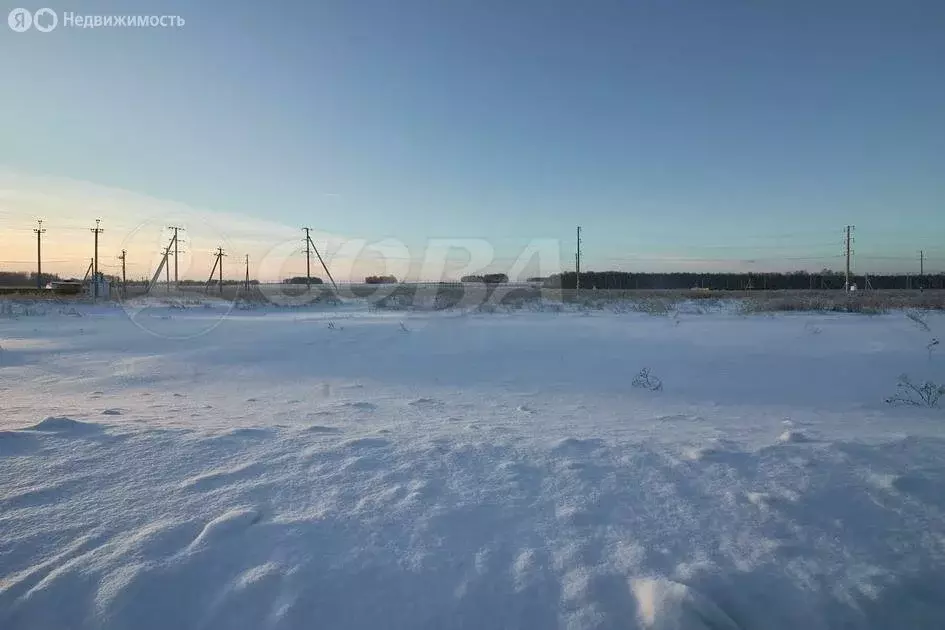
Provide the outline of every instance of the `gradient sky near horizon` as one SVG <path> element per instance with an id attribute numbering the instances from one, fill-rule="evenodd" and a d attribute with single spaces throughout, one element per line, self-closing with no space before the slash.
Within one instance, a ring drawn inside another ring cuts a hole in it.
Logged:
<path id="1" fill-rule="evenodd" d="M 178 0 L 150 2 L 8 0 L 2 9 L 50 7 L 60 13 L 60 27 L 50 33 L 18 33 L 1 26 L 0 169 L 9 174 L 0 197 L 0 266 L 33 260 L 31 229 L 38 214 L 45 214 L 54 260 L 87 261 L 87 225 L 99 214 L 95 195 L 124 190 L 138 199 L 115 213 L 130 216 L 149 203 L 173 203 L 186 220 L 188 208 L 251 225 L 259 241 L 295 238 L 299 225 L 370 242 L 393 238 L 417 258 L 430 238 L 481 238 L 493 244 L 498 269 L 534 238 L 560 239 L 562 262 L 571 265 L 575 225 L 584 227 L 585 268 L 641 270 L 841 268 L 841 229 L 856 224 L 856 259 L 874 273 L 918 269 L 918 250 L 925 249 L 928 269 L 945 271 L 945 2 L 870 0 L 755 2 L 731 0 L 317 0 L 262 3 Z M 65 28 L 61 23 L 65 10 L 80 15 L 182 15 L 184 28 Z M 119 248 L 139 216 L 106 233 L 109 248 Z M 36 193 L 56 196 L 55 205 L 36 208 Z M 57 220 L 78 236 L 54 235 Z M 194 249 L 210 250 L 211 238 Z"/>

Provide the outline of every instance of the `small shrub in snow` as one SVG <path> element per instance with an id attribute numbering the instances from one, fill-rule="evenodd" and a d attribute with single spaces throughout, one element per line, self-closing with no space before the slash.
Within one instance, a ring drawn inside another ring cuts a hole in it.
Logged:
<path id="1" fill-rule="evenodd" d="M 651 391 L 662 391 L 663 387 L 661 379 L 651 374 L 648 368 L 643 368 L 633 380 L 631 385 L 634 387 L 647 389 Z"/>
<path id="2" fill-rule="evenodd" d="M 16 319 L 25 316 L 43 316 L 47 314 L 46 309 L 36 304 L 15 302 L 15 301 L 0 300 L 0 316 L 9 317 Z"/>
<path id="3" fill-rule="evenodd" d="M 886 399 L 887 404 L 916 406 L 933 408 L 937 406 L 939 401 L 945 393 L 945 385 L 938 385 L 931 381 L 920 384 L 913 383 L 907 375 L 903 374 L 899 379 L 896 395 Z"/>
<path id="4" fill-rule="evenodd" d="M 668 316 L 670 313 L 674 304 L 666 300 L 658 298 L 643 299 L 638 305 L 640 311 L 653 315 L 657 315 Z"/>

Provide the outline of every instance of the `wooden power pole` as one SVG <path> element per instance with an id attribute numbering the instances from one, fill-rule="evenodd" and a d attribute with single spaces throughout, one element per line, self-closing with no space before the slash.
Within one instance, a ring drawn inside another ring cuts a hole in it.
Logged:
<path id="1" fill-rule="evenodd" d="M 307 252 L 309 248 L 315 253 L 335 291 L 337 292 L 337 286 L 324 260 L 315 246 L 314 243 L 308 234 L 309 228 L 303 228 L 306 230 Z"/>
<path id="2" fill-rule="evenodd" d="M 577 225 L 577 230 L 576 253 L 575 257 L 576 269 L 576 292 L 579 292 L 581 287 L 580 283 L 581 265 L 581 227 Z"/>
<path id="3" fill-rule="evenodd" d="M 172 240 L 174 248 L 174 281 L 175 289 L 179 289 L 179 265 L 178 261 L 179 257 L 179 246 L 178 231 L 184 230 L 184 228 L 176 226 L 169 226 L 169 229 L 173 230 L 173 238 Z"/>
<path id="4" fill-rule="evenodd" d="M 165 263 L 166 285 L 166 293 L 170 294 L 170 265 Z M 170 252 L 170 244 L 165 249 L 163 256 L 165 261 L 169 258 Z"/>
<path id="5" fill-rule="evenodd" d="M 846 261 L 845 276 L 845 290 L 850 291 L 851 258 L 852 252 L 852 238 L 851 233 L 855 226 L 847 225 L 845 231 L 845 245 L 844 249 Z"/>
<path id="6" fill-rule="evenodd" d="M 42 226 L 43 221 L 39 218 L 38 223 L 38 227 L 33 230 L 37 235 L 37 288 L 42 289 L 43 285 L 42 278 L 42 261 L 41 236 L 46 231 Z"/>
<path id="7" fill-rule="evenodd" d="M 121 254 L 119 258 L 121 262 L 122 274 L 122 285 L 121 292 L 123 297 L 126 296 L 126 288 L 127 284 L 126 277 L 126 256 L 127 252 L 123 249 Z"/>
<path id="8" fill-rule="evenodd" d="M 245 273 L 244 292 L 248 297 L 250 284 L 249 259 L 249 256 L 247 253 L 245 256 Z"/>
<path id="9" fill-rule="evenodd" d="M 96 300 L 98 296 L 99 267 L 98 269 L 98 250 L 99 234 L 105 231 L 99 227 L 101 220 L 96 218 L 96 227 L 91 229 L 94 235 L 94 251 L 92 275 L 93 289 L 93 296 Z"/>
<path id="10" fill-rule="evenodd" d="M 210 273 L 205 290 L 209 292 L 211 286 L 214 278 L 214 274 L 218 272 L 219 274 L 219 291 L 222 296 L 223 290 L 222 258 L 226 255 L 222 247 L 218 247 L 217 251 L 214 254 L 214 265 Z"/>
<path id="11" fill-rule="evenodd" d="M 306 260 L 306 279 L 309 291 L 311 287 L 311 271 L 310 273 L 311 250 L 310 227 L 302 227 L 303 231 L 305 232 Z"/>

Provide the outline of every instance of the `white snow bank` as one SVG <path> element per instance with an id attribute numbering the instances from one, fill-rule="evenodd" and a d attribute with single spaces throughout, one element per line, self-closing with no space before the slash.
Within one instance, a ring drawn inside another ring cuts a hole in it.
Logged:
<path id="1" fill-rule="evenodd" d="M 942 361 L 926 352 L 922 333 L 903 318 L 818 317 L 816 338 L 804 330 L 808 319 L 709 316 L 675 326 L 662 319 L 632 315 L 429 316 L 410 318 L 405 335 L 397 318 L 360 312 L 332 330 L 323 314 L 238 315 L 189 340 L 147 334 L 119 314 L 102 311 L 84 318 L 0 322 L 0 339 L 15 339 L 16 362 L 0 364 L 0 628 L 221 628 L 607 628 L 660 630 L 945 628 L 945 411 L 887 408 L 881 399 L 906 367 L 943 381 Z M 659 394 L 629 386 L 643 366 L 667 383 Z M 196 310 L 160 324 L 188 332 L 204 314 Z"/>
<path id="2" fill-rule="evenodd" d="M 817 448 L 776 442 L 758 450 L 731 450 L 715 460 L 688 461 L 672 445 L 570 437 L 549 442 L 529 436 L 534 426 L 488 437 L 437 431 L 421 437 L 404 427 L 379 434 L 354 425 L 328 434 L 290 427 L 266 433 L 206 434 L 178 430 L 120 429 L 73 434 L 26 432 L 39 441 L 33 450 L 2 457 L 0 625 L 6 628 L 63 627 L 97 628 L 374 627 L 598 627 L 696 630 L 704 628 L 887 628 L 900 617 L 934 628 L 945 622 L 942 551 L 945 468 L 945 439 L 907 439 L 880 445 L 838 442 Z M 874 481 L 878 473 L 897 479 L 884 487 Z"/>

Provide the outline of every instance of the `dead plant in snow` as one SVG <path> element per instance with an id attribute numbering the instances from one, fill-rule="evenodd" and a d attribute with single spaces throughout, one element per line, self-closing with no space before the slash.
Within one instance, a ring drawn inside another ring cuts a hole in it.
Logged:
<path id="1" fill-rule="evenodd" d="M 899 377 L 896 394 L 886 399 L 886 404 L 915 406 L 932 408 L 937 407 L 939 401 L 945 394 L 945 385 L 939 385 L 931 381 L 920 384 L 913 383 L 908 375 L 904 374 Z"/>
<path id="2" fill-rule="evenodd" d="M 906 312 L 906 316 L 925 332 L 932 332 L 927 322 L 921 313 L 917 311 L 912 310 Z"/>
<path id="3" fill-rule="evenodd" d="M 643 368 L 633 380 L 632 385 L 633 387 L 647 389 L 651 391 L 662 391 L 663 385 L 661 379 L 651 374 L 649 368 Z"/>

